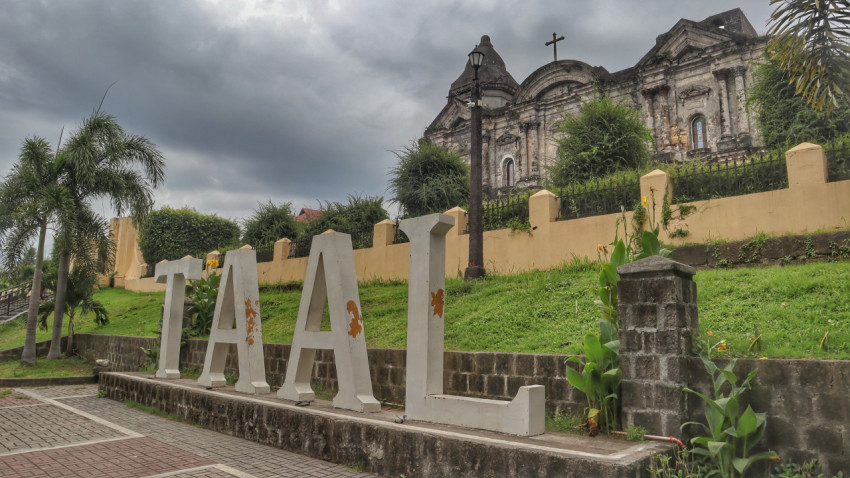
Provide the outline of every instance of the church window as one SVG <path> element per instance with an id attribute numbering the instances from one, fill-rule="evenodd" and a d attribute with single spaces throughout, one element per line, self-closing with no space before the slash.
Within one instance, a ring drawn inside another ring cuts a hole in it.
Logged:
<path id="1" fill-rule="evenodd" d="M 708 147 L 706 124 L 706 120 L 704 116 L 698 115 L 691 121 L 691 133 L 693 149 L 703 149 Z"/>
<path id="2" fill-rule="evenodd" d="M 508 159 L 504 164 L 504 187 L 513 187 L 515 184 L 515 177 L 514 162 L 512 159 Z"/>

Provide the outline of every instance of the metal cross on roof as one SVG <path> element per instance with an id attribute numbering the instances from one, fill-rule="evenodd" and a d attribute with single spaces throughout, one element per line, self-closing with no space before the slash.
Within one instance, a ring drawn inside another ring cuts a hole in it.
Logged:
<path id="1" fill-rule="evenodd" d="M 547 46 L 552 45 L 554 49 L 554 61 L 557 61 L 557 47 L 556 43 L 559 41 L 563 40 L 566 38 L 563 36 L 557 37 L 556 33 L 553 32 L 552 37 L 554 38 L 550 41 L 548 41 L 544 44 Z"/>

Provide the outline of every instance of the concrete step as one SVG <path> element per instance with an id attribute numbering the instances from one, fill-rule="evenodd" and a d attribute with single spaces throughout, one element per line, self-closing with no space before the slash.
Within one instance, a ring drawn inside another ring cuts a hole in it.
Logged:
<path id="1" fill-rule="evenodd" d="M 614 438 L 547 433 L 534 437 L 518 437 L 491 432 L 417 422 L 394 423 L 404 410 L 389 410 L 366 414 L 336 409 L 328 401 L 316 400 L 306 407 L 295 406 L 294 402 L 277 399 L 275 393 L 253 396 L 237 393 L 230 387 L 207 390 L 192 379 L 157 380 L 151 373 L 126 373 L 110 372 L 99 374 L 99 386 L 108 398 L 122 401 L 131 400 L 179 416 L 182 420 L 220 432 L 337 463 L 360 467 L 364 470 L 387 476 L 436 477 L 646 477 L 652 455 L 673 452 L 673 446 L 665 443 L 651 442 L 636 443 Z"/>

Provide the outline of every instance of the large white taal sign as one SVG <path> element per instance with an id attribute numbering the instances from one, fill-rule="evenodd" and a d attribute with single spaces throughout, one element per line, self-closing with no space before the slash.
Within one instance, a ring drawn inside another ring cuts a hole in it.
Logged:
<path id="1" fill-rule="evenodd" d="M 480 399 L 443 394 L 443 374 L 445 294 L 445 235 L 455 223 L 451 216 L 434 214 L 402 221 L 400 227 L 410 239 L 406 390 L 406 413 L 409 419 L 490 430 L 522 436 L 538 435 L 544 432 L 544 386 L 538 385 L 521 387 L 513 401 Z M 350 235 L 329 231 L 313 238 L 293 340 L 283 385 L 278 392 L 278 398 L 298 401 L 313 399 L 310 378 L 316 349 L 334 349 L 339 391 L 333 402 L 334 407 L 364 412 L 378 412 L 381 404 L 373 397 L 365 340 L 365 327 L 361 311 Z M 256 259 L 256 252 L 246 247 L 242 250 L 229 252 L 226 256 L 204 367 L 199 383 L 209 387 L 223 386 L 225 361 L 230 344 L 236 344 L 239 373 L 236 391 L 257 394 L 270 392 L 265 377 Z M 159 378 L 178 378 L 177 361 L 182 314 L 176 312 L 177 298 L 182 302 L 185 279 L 200 277 L 200 259 L 183 259 L 157 265 L 157 281 L 167 283 Z M 331 331 L 319 330 L 325 303 L 331 319 Z"/>

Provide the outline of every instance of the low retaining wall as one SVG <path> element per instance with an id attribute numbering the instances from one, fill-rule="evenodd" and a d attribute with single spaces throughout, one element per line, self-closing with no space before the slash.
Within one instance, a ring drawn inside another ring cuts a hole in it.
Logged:
<path id="1" fill-rule="evenodd" d="M 816 457 L 829 474 L 850 470 L 850 409 L 850 360 L 764 359 L 738 359 L 736 374 L 741 378 L 754 368 L 759 369 L 752 389 L 744 396 L 756 411 L 768 413 L 768 428 L 763 447 L 776 451 L 784 460 L 800 461 Z M 445 354 L 444 393 L 496 399 L 511 399 L 520 386 L 538 384 L 546 386 L 547 412 L 581 413 L 586 404 L 584 396 L 569 385 L 564 374 L 564 355 L 457 352 L 448 350 Z M 149 348 L 157 342 L 154 338 L 77 334 L 74 339 L 80 354 L 90 359 L 107 358 L 113 371 L 137 371 L 145 359 L 140 347 Z M 369 349 L 369 358 L 374 394 L 378 399 L 397 404 L 404 403 L 406 351 L 394 349 Z M 289 344 L 264 344 L 267 378 L 271 385 L 281 385 L 290 348 Z M 332 351 L 318 351 L 312 377 L 330 389 L 336 389 L 336 375 Z M 181 351 L 181 365 L 202 368 L 206 345 L 204 340 L 190 340 Z M 706 392 L 710 391 L 710 380 L 698 358 L 690 358 L 687 373 L 691 386 Z M 688 409 L 700 411 L 692 419 L 701 420 L 702 403 L 696 396 L 687 395 Z M 20 358 L 21 347 L 0 352 L 0 358 Z M 228 370 L 236 372 L 235 347 L 232 347 L 227 363 Z M 665 401 L 649 392 L 643 399 L 649 404 Z M 50 342 L 42 342 L 38 348 L 46 353 Z"/>
<path id="2" fill-rule="evenodd" d="M 568 437 L 551 435 L 532 438 L 512 437 L 494 433 L 412 422 L 401 424 L 392 423 L 394 414 L 385 412 L 364 414 L 333 410 L 319 403 L 303 408 L 271 398 L 267 399 L 232 392 L 208 391 L 196 383 L 173 380 L 152 380 L 146 376 L 116 373 L 101 373 L 100 388 L 107 398 L 123 401 L 130 400 L 165 411 L 191 423 L 219 432 L 336 463 L 354 466 L 386 476 L 429 477 L 556 477 L 560 478 L 599 477 L 647 477 L 651 454 L 670 452 L 672 445 L 661 443 L 635 443 L 607 438 Z"/>
<path id="3" fill-rule="evenodd" d="M 581 414 L 586 404 L 585 396 L 568 385 L 564 369 L 567 355 L 521 354 L 446 351 L 444 355 L 444 393 L 465 396 L 509 400 L 513 398 L 521 386 L 538 384 L 546 387 L 548 413 L 566 413 Z M 107 358 L 110 362 L 110 371 L 138 371 L 145 359 L 141 347 L 150 348 L 158 341 L 152 338 L 86 334 L 76 334 L 75 341 L 79 354 L 90 359 Z M 373 349 L 368 349 L 368 354 L 374 394 L 377 399 L 394 404 L 403 404 L 405 399 L 405 376 L 406 351 L 401 349 Z M 291 345 L 265 343 L 264 348 L 265 366 L 268 383 L 274 387 L 282 384 Z M 333 350 L 317 350 L 313 371 L 313 380 L 322 384 L 325 388 L 337 390 L 336 371 Z M 191 339 L 181 350 L 180 366 L 202 369 L 207 346 L 206 340 Z M 226 364 L 226 371 L 234 373 L 238 372 L 235 345 L 231 345 Z"/>

